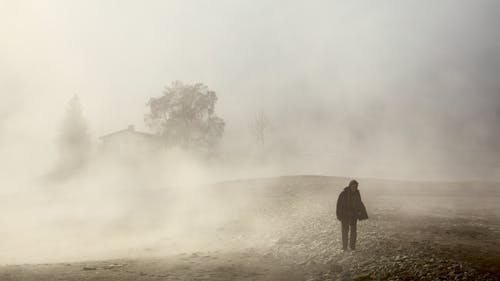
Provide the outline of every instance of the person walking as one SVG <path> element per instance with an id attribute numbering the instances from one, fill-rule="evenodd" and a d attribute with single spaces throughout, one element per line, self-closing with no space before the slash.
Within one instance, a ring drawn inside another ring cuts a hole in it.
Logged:
<path id="1" fill-rule="evenodd" d="M 360 193 L 358 189 L 358 182 L 355 180 L 351 180 L 348 185 L 340 194 L 337 201 L 336 214 L 337 219 L 341 222 L 342 238 L 342 243 L 343 251 L 347 251 L 348 244 L 351 250 L 356 250 L 357 228 L 357 220 L 364 220 L 369 218 L 365 207 L 361 199 Z"/>

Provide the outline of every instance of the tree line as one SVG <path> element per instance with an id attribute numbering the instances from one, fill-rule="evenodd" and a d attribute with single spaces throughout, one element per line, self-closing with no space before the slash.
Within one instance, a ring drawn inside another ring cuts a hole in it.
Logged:
<path id="1" fill-rule="evenodd" d="M 160 96 L 150 98 L 146 103 L 148 110 L 144 117 L 145 124 L 161 141 L 164 147 L 180 147 L 186 150 L 205 153 L 213 152 L 223 139 L 226 122 L 216 114 L 217 93 L 202 83 L 187 84 L 180 81 L 175 81 L 164 88 Z M 55 170 L 62 171 L 76 170 L 86 162 L 91 148 L 91 140 L 86 119 L 83 114 L 81 103 L 78 97 L 74 96 L 69 102 L 63 119 L 58 137 L 59 159 Z M 249 125 L 250 132 L 260 147 L 264 147 L 267 134 L 270 128 L 270 122 L 262 110 L 257 112 Z"/>

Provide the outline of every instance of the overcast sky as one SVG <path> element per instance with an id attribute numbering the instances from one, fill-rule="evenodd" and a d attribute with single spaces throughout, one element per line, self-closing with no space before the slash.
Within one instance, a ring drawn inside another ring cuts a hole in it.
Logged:
<path id="1" fill-rule="evenodd" d="M 500 1 L 185 1 L 36 1 L 0 0 L 0 127 L 4 145 L 20 138 L 48 144 L 54 139 L 67 102 L 73 94 L 79 95 L 94 138 L 132 124 L 144 130 L 143 117 L 149 97 L 160 95 L 163 87 L 172 81 L 203 82 L 218 94 L 217 112 L 227 121 L 226 133 L 229 138 L 248 137 L 246 130 L 254 112 L 263 108 L 275 126 L 275 134 L 292 141 L 300 154 L 325 152 L 329 155 L 354 154 L 356 159 L 366 159 L 363 171 L 369 170 L 383 159 L 389 167 L 403 165 L 398 161 L 417 162 L 420 170 L 428 160 L 453 177 L 469 169 L 471 177 L 500 178 Z"/>

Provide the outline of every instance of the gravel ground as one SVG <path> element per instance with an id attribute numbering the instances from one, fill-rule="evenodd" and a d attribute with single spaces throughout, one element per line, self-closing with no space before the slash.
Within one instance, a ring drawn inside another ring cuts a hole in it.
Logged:
<path id="1" fill-rule="evenodd" d="M 469 225 L 465 222 L 454 224 L 455 229 L 450 232 L 442 231 L 439 235 L 439 239 L 428 239 L 421 233 L 412 232 L 413 222 L 401 225 L 398 232 L 391 231 L 391 225 L 397 222 L 380 218 L 360 223 L 359 228 L 358 246 L 356 251 L 342 252 L 340 246 L 339 231 L 328 222 L 334 218 L 326 214 L 323 219 L 318 218 L 309 220 L 301 226 L 301 231 L 292 231 L 280 239 L 273 248 L 272 253 L 287 262 L 303 266 L 309 273 L 307 280 L 485 280 L 498 280 L 499 276 L 500 254 L 497 238 L 491 229 L 480 229 L 486 233 L 481 248 L 475 248 L 474 243 L 468 243 L 469 237 L 452 237 L 461 229 Z M 431 219 L 425 220 L 420 219 L 418 223 L 426 223 L 428 228 L 435 222 Z M 485 260 L 476 259 L 483 252 L 489 257 Z M 455 242 L 462 247 L 448 247 Z M 468 252 L 463 247 L 469 244 Z M 447 245 L 440 241 L 446 239 Z M 493 245 L 497 249 L 490 249 Z"/>
<path id="2" fill-rule="evenodd" d="M 448 197 L 436 194 L 443 190 L 434 189 L 426 193 L 398 194 L 387 196 L 387 192 L 376 192 L 376 182 L 364 190 L 362 180 L 360 188 L 371 219 L 358 223 L 358 241 L 357 250 L 353 252 L 341 252 L 340 225 L 334 214 L 336 197 L 345 179 L 312 177 L 292 177 L 284 180 L 259 182 L 255 181 L 222 184 L 217 188 L 224 188 L 224 200 L 230 199 L 241 188 L 260 186 L 259 197 L 246 207 L 238 220 L 229 222 L 210 233 L 201 233 L 214 241 L 211 249 L 175 254 L 155 253 L 155 248 L 169 249 L 160 243 L 147 249 L 154 258 L 132 258 L 82 262 L 0 266 L 0 280 L 38 280 L 208 280 L 285 280 L 289 281 L 350 280 L 500 280 L 500 226 L 498 193 L 464 199 L 463 193 Z M 264 225 L 265 229 L 248 226 L 247 220 Z M 234 188 L 228 193 L 227 187 Z"/>

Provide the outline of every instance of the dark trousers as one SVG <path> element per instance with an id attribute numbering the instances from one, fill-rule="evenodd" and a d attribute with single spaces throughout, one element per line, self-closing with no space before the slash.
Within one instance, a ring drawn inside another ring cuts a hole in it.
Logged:
<path id="1" fill-rule="evenodd" d="M 357 219 L 345 219 L 341 221 L 342 233 L 342 240 L 343 250 L 346 250 L 349 243 L 349 247 L 353 250 L 355 249 L 357 233 Z M 348 235 L 350 229 L 350 238 L 348 241 Z"/>

